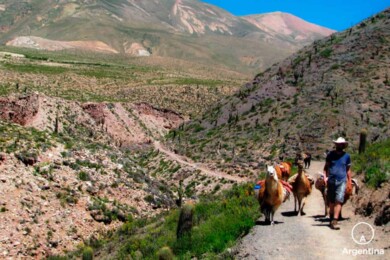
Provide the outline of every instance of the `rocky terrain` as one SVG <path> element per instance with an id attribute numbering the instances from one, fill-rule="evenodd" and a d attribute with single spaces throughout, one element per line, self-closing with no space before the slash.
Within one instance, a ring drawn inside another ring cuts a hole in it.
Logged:
<path id="1" fill-rule="evenodd" d="M 48 48 L 66 47 L 66 51 L 51 52 L 1 46 L 0 58 L 0 259 L 39 258 L 87 249 L 95 242 L 111 237 L 119 239 L 105 245 L 98 254 L 102 256 L 118 251 L 119 255 L 129 253 L 139 257 L 138 247 L 146 251 L 148 247 L 140 244 L 154 239 L 164 242 L 164 229 L 168 226 L 172 245 L 178 242 L 176 235 L 178 210 L 173 210 L 184 201 L 197 202 L 201 196 L 204 200 L 196 221 L 200 228 L 207 211 L 213 221 L 203 227 L 211 239 L 217 239 L 209 225 L 225 219 L 212 211 L 223 210 L 243 217 L 242 223 L 227 223 L 238 232 L 233 236 L 220 234 L 228 246 L 253 225 L 243 208 L 258 215 L 257 205 L 253 204 L 251 183 L 240 187 L 233 184 L 257 180 L 264 164 L 281 158 L 292 159 L 298 150 L 309 152 L 316 158 L 321 158 L 325 150 L 331 148 L 332 140 L 341 135 L 351 142 L 347 151 L 357 152 L 359 133 L 366 131 L 368 144 L 389 139 L 390 65 L 390 9 L 376 15 L 350 29 L 317 41 L 264 71 L 243 86 L 249 72 L 239 73 L 242 63 L 260 69 L 311 41 L 331 32 L 286 14 L 276 13 L 262 16 L 236 17 L 212 6 L 191 0 L 173 1 L 67 1 L 27 1 L 19 2 L 0 0 L 0 39 L 5 42 L 15 35 L 38 35 L 17 39 L 39 48 L 47 43 Z M 388 177 L 386 172 L 374 181 L 374 188 L 368 186 L 371 180 L 365 175 L 356 175 L 363 187 L 362 193 L 352 200 L 356 213 L 369 217 L 377 225 L 388 224 Z M 100 46 L 106 53 L 73 52 L 74 44 L 88 50 Z M 210 196 L 232 187 L 230 201 Z M 381 157 L 373 169 L 388 169 L 388 160 Z M 249 243 L 238 256 L 245 258 L 255 244 Z M 291 222 L 297 231 L 310 220 Z M 122 57 L 109 52 L 118 52 L 149 57 Z M 103 38 L 94 38 L 97 24 Z M 114 243 L 123 241 L 121 236 L 126 236 L 127 242 L 120 247 Z M 225 54 L 227 48 L 235 51 L 234 57 Z M 117 23 L 121 37 L 110 26 Z M 74 35 L 85 35 L 84 40 L 75 39 Z M 268 248 L 271 256 L 279 248 Z M 137 228 L 133 227 L 133 219 L 137 219 Z M 314 231 L 318 227 L 312 226 L 306 230 Z M 146 27 L 157 22 L 158 27 Z M 218 253 L 225 249 L 220 244 Z M 316 171 L 322 167 L 317 162 Z"/>
<path id="2" fill-rule="evenodd" d="M 83 102 L 107 101 L 112 102 L 129 102 L 133 103 L 146 102 L 156 107 L 170 109 L 178 112 L 187 117 L 202 113 L 208 106 L 224 96 L 232 94 L 248 77 L 247 75 L 224 69 L 220 67 L 206 67 L 198 63 L 176 60 L 160 59 L 153 56 L 146 60 L 137 58 L 129 59 L 125 57 L 112 56 L 107 54 L 96 54 L 86 53 L 34 51 L 26 49 L 2 47 L 7 51 L 0 52 L 0 95 L 7 95 L 14 92 L 23 93 L 38 91 L 47 95 Z"/>
<path id="3" fill-rule="evenodd" d="M 41 257 L 73 250 L 86 239 L 99 236 L 118 227 L 129 218 L 141 218 L 150 217 L 176 206 L 175 201 L 181 197 L 185 199 L 204 193 L 212 193 L 228 187 L 236 181 L 222 176 L 211 175 L 206 171 L 190 163 L 182 164 L 170 155 L 160 151 L 161 146 L 154 148 L 154 141 L 185 120 L 182 116 L 169 110 L 157 109 L 146 103 L 132 104 L 110 103 L 83 103 L 68 101 L 38 94 L 14 95 L 0 99 L 0 186 L 1 226 L 0 236 L 1 256 L 8 259 L 26 257 Z"/>
<path id="4" fill-rule="evenodd" d="M 202 116 L 173 131 L 167 138 L 180 153 L 202 162 L 214 162 L 218 168 L 230 168 L 232 172 L 239 172 L 246 168 L 256 170 L 259 163 L 276 159 L 280 156 L 292 159 L 297 151 L 306 151 L 318 158 L 323 156 L 325 149 L 332 149 L 332 141 L 338 136 L 345 136 L 350 142 L 350 152 L 357 151 L 360 131 L 365 128 L 368 132 L 368 143 L 389 138 L 389 111 L 388 106 L 390 94 L 389 68 L 390 10 L 388 9 L 354 27 L 321 40 L 315 41 L 312 45 L 305 47 L 287 59 L 258 74 L 252 81 L 246 84 L 233 95 L 222 100 Z"/>
<path id="5" fill-rule="evenodd" d="M 273 14 L 250 17 L 237 17 L 217 7 L 195 0 L 132 1 L 123 0 L 112 2 L 103 0 L 83 1 L 64 0 L 59 2 L 31 0 L 16 3 L 8 0 L 2 0 L 0 12 L 0 42 L 7 45 L 49 50 L 77 49 L 99 52 L 120 53 L 135 57 L 165 57 L 216 65 L 223 64 L 231 69 L 242 71 L 264 69 L 276 61 L 286 57 L 293 52 L 317 39 L 330 35 L 333 31 L 322 27 L 313 25 L 294 16 L 286 14 L 278 15 Z"/>

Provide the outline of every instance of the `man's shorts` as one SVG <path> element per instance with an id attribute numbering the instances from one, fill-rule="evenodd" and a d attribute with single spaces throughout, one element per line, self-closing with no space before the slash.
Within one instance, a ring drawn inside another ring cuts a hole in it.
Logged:
<path id="1" fill-rule="evenodd" d="M 340 203 L 342 203 L 344 202 L 344 198 L 346 187 L 346 180 L 342 181 L 339 181 L 334 179 L 330 179 L 328 180 L 327 189 L 327 197 L 329 202 L 331 203 L 335 203 L 336 201 Z"/>

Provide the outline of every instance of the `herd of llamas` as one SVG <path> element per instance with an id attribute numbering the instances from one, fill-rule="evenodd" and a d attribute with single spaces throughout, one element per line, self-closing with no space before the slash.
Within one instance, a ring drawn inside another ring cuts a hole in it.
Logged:
<path id="1" fill-rule="evenodd" d="M 313 185 L 315 182 L 315 188 L 319 190 L 323 196 L 325 211 L 325 218 L 328 214 L 328 204 L 326 192 L 326 178 L 323 174 L 315 181 L 303 168 L 310 168 L 311 154 L 299 154 L 295 160 L 298 170 L 297 174 L 291 176 L 292 163 L 288 162 L 275 163 L 273 166 L 267 166 L 267 171 L 266 178 L 257 182 L 257 190 L 256 195 L 260 205 L 261 211 L 265 216 L 265 223 L 273 225 L 274 223 L 274 215 L 280 205 L 288 199 L 291 193 L 293 193 L 294 199 L 294 211 L 296 215 L 305 215 L 304 208 L 306 202 L 306 198 L 311 194 Z M 349 176 L 348 175 L 344 203 L 352 196 L 354 189 L 356 194 L 359 189 L 356 181 Z"/>

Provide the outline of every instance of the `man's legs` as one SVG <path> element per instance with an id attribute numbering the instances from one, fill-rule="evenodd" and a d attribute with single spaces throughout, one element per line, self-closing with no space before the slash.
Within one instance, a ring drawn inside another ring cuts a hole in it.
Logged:
<path id="1" fill-rule="evenodd" d="M 331 222 L 334 218 L 334 209 L 335 203 L 333 203 L 329 202 L 329 217 Z"/>
<path id="2" fill-rule="evenodd" d="M 341 210 L 342 206 L 342 202 L 341 204 L 339 201 L 336 201 L 335 205 L 334 203 L 334 219 L 337 220 L 338 220 Z"/>
<path id="3" fill-rule="evenodd" d="M 330 210 L 331 218 L 332 218 L 333 215 L 333 219 L 331 219 L 330 227 L 332 229 L 337 230 L 341 229 L 338 226 L 338 220 L 341 210 L 344 199 L 345 190 L 346 186 L 346 182 L 345 181 L 339 182 L 340 181 L 335 181 L 334 190 L 332 190 L 334 193 L 334 197 L 332 197 L 332 199 L 334 198 L 334 203 L 331 203 L 332 207 Z"/>

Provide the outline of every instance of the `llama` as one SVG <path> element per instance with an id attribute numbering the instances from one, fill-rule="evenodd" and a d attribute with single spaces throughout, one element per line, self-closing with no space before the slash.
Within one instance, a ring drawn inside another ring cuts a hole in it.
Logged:
<path id="1" fill-rule="evenodd" d="M 322 173 L 320 173 L 320 178 L 316 179 L 315 185 L 316 189 L 320 191 L 323 197 L 325 209 L 324 213 L 324 217 L 328 215 L 328 210 L 329 204 L 327 198 L 327 190 L 326 183 L 327 185 L 327 180 L 326 176 Z M 347 179 L 346 188 L 345 192 L 343 206 L 347 201 L 353 194 L 353 190 L 354 190 L 357 195 L 359 191 L 359 187 L 357 181 L 357 180 L 351 178 L 351 176 L 347 175 Z M 339 218 L 342 219 L 342 214 L 340 210 L 340 213 Z"/>
<path id="2" fill-rule="evenodd" d="M 312 189 L 312 184 L 313 184 L 306 175 L 303 169 L 304 167 L 304 163 L 301 159 L 297 162 L 298 168 L 298 172 L 296 178 L 292 180 L 290 180 L 290 184 L 291 184 L 293 188 L 294 200 L 294 212 L 301 215 L 301 216 L 306 214 L 303 210 L 306 201 L 306 197 L 311 193 Z M 297 201 L 298 203 L 298 212 L 297 209 Z"/>
<path id="3" fill-rule="evenodd" d="M 273 166 L 267 166 L 267 175 L 265 181 L 261 181 L 257 182 L 262 186 L 259 192 L 258 199 L 262 212 L 265 216 L 265 222 L 268 224 L 274 225 L 274 215 L 276 211 L 283 202 L 289 197 L 291 190 L 291 186 L 287 183 L 279 180 L 276 170 Z"/>
<path id="4" fill-rule="evenodd" d="M 275 164 L 274 167 L 276 171 L 277 175 L 280 181 L 281 180 L 287 181 L 289 177 L 291 174 L 292 164 L 289 162 L 282 162 L 279 164 Z"/>
<path id="5" fill-rule="evenodd" d="M 311 158 L 312 160 L 311 154 L 306 152 L 307 153 L 303 153 L 303 157 L 305 168 L 309 168 L 311 163 Z"/>

